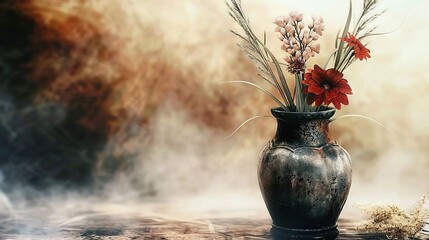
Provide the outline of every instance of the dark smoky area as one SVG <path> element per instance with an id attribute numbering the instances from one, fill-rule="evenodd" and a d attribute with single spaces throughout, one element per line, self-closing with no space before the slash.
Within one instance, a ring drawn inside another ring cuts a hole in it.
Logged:
<path id="1" fill-rule="evenodd" d="M 270 224 L 259 189 L 256 171 L 260 152 L 276 131 L 276 120 L 268 117 L 252 120 L 226 139 L 241 123 L 256 115 L 270 115 L 270 109 L 276 106 L 271 99 L 253 87 L 221 83 L 233 80 L 244 80 L 257 83 L 274 92 L 274 88 L 259 79 L 257 69 L 236 45 L 240 40 L 228 31 L 237 27 L 229 17 L 223 1 L 124 0 L 103 1 L 91 0 L 2 0 L 0 4 L 0 239 L 91 239 L 95 236 L 138 236 L 137 232 L 150 232 L 144 226 L 157 226 L 162 230 L 162 220 L 173 224 L 186 218 L 186 222 L 173 230 L 192 234 L 196 225 L 209 235 L 217 229 L 235 232 L 219 221 L 206 219 L 242 217 L 255 220 L 259 226 Z M 353 163 L 353 184 L 342 218 L 353 219 L 357 214 L 352 204 L 374 202 L 415 203 L 421 196 L 429 193 L 427 181 L 429 145 L 426 98 L 429 82 L 424 60 L 429 50 L 418 48 L 406 35 L 422 33 L 413 23 L 429 21 L 425 13 L 408 16 L 402 28 L 370 43 L 372 59 L 352 66 L 345 75 L 353 89 L 350 105 L 337 112 L 335 118 L 351 114 L 370 118 L 354 117 L 340 118 L 330 124 L 331 135 L 350 153 Z M 261 37 L 266 29 L 269 46 L 279 59 L 283 58 L 274 30 L 273 19 L 280 14 L 278 4 L 288 12 L 292 7 L 326 16 L 326 26 L 331 26 L 320 40 L 323 52 L 318 60 L 329 57 L 338 26 L 344 16 L 332 16 L 332 3 L 311 8 L 308 0 L 301 3 L 266 3 L 250 0 L 243 3 L 253 20 L 252 25 Z M 401 7 L 395 3 L 386 4 L 393 9 L 384 23 L 400 23 Z M 242 221 L 233 223 L 261 238 L 269 229 L 253 227 Z M 400 49 L 407 40 L 412 49 L 396 55 L 390 49 Z M 124 226 L 138 224 L 130 230 Z M 409 59 L 420 59 L 411 65 Z M 97 224 L 104 218 L 105 225 Z"/>
<path id="2" fill-rule="evenodd" d="M 1 162 L 2 178 L 5 190 L 13 190 L 15 184 L 23 184 L 42 190 L 50 187 L 55 184 L 60 184 L 65 187 L 90 186 L 113 176 L 119 167 L 128 168 L 127 164 L 120 160 L 120 154 L 111 154 L 101 161 L 100 152 L 111 136 L 117 133 L 128 117 L 123 108 L 111 106 L 115 87 L 124 81 L 120 73 L 127 70 L 115 68 L 118 76 L 113 77 L 103 76 L 98 67 L 101 59 L 107 59 L 116 53 L 108 48 L 101 29 L 97 29 L 94 24 L 84 19 L 40 6 L 34 6 L 27 1 L 8 1 L 0 6 L 1 15 L 0 28 L 3 36 L 0 41 L 1 57 L 0 61 L 2 82 L 1 87 Z M 143 118 L 136 118 L 126 128 L 141 126 Z"/>
<path id="3" fill-rule="evenodd" d="M 206 101 L 215 107 L 193 109 L 190 115 L 203 125 L 225 130 L 233 125 L 218 118 L 227 119 L 230 111 L 227 106 L 231 103 L 221 91 L 212 92 L 210 97 L 203 95 L 203 85 L 196 82 L 195 73 L 186 72 L 163 56 L 164 49 L 141 49 L 138 56 L 133 56 L 127 49 L 128 40 L 116 33 L 113 26 L 102 25 L 101 12 L 91 8 L 89 4 L 77 1 L 74 7 L 62 9 L 62 6 L 43 6 L 31 1 L 8 1 L 1 5 L 1 79 L 1 163 L 3 181 L 25 183 L 42 190 L 56 183 L 72 187 L 83 185 L 98 186 L 100 182 L 108 181 L 133 168 L 132 159 L 136 158 L 140 146 L 147 145 L 153 136 L 151 128 L 153 116 L 162 109 L 172 111 L 162 104 L 169 101 L 177 103 L 177 108 L 191 107 L 201 101 Z M 142 26 L 132 30 L 152 36 L 148 39 L 132 40 L 143 48 L 147 40 L 156 40 L 150 27 Z M 73 0 L 59 5 L 73 5 Z"/>
<path id="4" fill-rule="evenodd" d="M 110 199 L 114 195 L 126 194 L 125 200 L 162 199 L 171 194 L 184 195 L 207 191 L 205 185 L 215 186 L 227 169 L 226 164 L 235 153 L 237 146 L 249 146 L 249 140 L 242 140 L 225 142 L 223 138 L 231 132 L 242 118 L 271 105 L 268 101 L 248 88 L 241 89 L 229 86 L 221 86 L 218 82 L 235 78 L 255 78 L 256 70 L 234 46 L 218 46 L 224 50 L 232 50 L 225 57 L 231 62 L 238 62 L 235 69 L 217 66 L 226 65 L 219 57 L 208 62 L 201 62 L 196 52 L 204 48 L 204 40 L 175 44 L 154 24 L 154 19 L 161 18 L 148 9 L 155 6 L 155 2 L 139 3 L 130 1 L 124 4 L 119 1 L 107 4 L 95 1 L 64 1 L 59 4 L 54 1 L 3 1 L 0 6 L 0 82 L 0 168 L 1 190 L 9 203 L 22 200 L 32 204 L 39 200 L 66 196 L 71 193 Z M 253 127 L 246 131 L 259 138 L 273 134 Z M 249 103 L 239 109 L 233 106 L 243 101 Z M 235 183 L 246 185 L 247 178 Z M 190 55 L 187 61 L 182 61 L 183 55 Z M 208 31 L 212 38 L 217 34 L 213 31 Z M 238 166 L 241 159 L 231 163 Z M 261 105 L 256 109 L 250 103 Z M 202 54 L 209 55 L 207 48 Z M 177 31 L 185 25 L 183 21 Z M 222 174 L 216 173 L 217 167 Z"/>

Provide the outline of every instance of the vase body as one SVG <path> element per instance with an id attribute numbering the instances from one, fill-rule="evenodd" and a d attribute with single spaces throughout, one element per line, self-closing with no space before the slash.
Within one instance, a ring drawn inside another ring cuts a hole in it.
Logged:
<path id="1" fill-rule="evenodd" d="M 286 112 L 280 108 L 274 108 L 271 113 L 277 118 L 278 127 L 275 137 L 267 144 L 262 152 L 258 170 L 259 185 L 266 205 L 273 221 L 271 233 L 274 239 L 334 239 L 338 234 L 336 222 L 345 203 L 351 186 L 352 171 L 350 155 L 330 137 L 328 125 L 331 117 L 335 114 L 335 109 L 329 109 L 324 111 L 304 113 Z"/>

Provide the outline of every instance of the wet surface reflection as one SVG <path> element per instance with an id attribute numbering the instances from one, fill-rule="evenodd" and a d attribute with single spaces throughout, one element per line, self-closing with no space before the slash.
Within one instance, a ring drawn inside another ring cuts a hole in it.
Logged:
<path id="1" fill-rule="evenodd" d="M 107 214 L 102 214 L 91 212 L 80 214 L 70 218 L 66 221 L 60 218 L 51 217 L 45 218 L 43 214 L 39 212 L 40 215 L 27 216 L 26 218 L 15 217 L 2 219 L 0 225 L 0 239 L 270 239 L 270 219 L 248 219 L 240 218 L 190 219 L 171 218 L 164 216 L 151 215 Z M 355 229 L 356 222 L 348 219 L 340 219 L 338 223 L 338 228 L 340 232 L 338 239 L 387 239 L 384 234 L 367 234 L 357 233 Z M 428 231 L 428 225 L 418 236 L 418 239 L 429 239 Z"/>

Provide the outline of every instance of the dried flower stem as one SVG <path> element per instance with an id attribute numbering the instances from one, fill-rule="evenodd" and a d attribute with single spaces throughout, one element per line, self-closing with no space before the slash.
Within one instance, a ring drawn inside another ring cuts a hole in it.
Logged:
<path id="1" fill-rule="evenodd" d="M 236 32 L 232 31 L 232 32 L 246 42 L 244 46 L 238 45 L 244 50 L 247 55 L 256 65 L 260 71 L 259 76 L 271 84 L 276 87 L 282 98 L 285 104 L 284 104 L 272 94 L 269 96 L 275 100 L 286 111 L 295 111 L 295 107 L 292 96 L 279 63 L 272 53 L 265 45 L 265 43 L 258 39 L 251 29 L 249 21 L 242 9 L 240 0 L 229 0 L 225 2 L 229 10 L 229 15 L 237 22 L 244 32 L 244 36 Z M 274 64 L 274 70 L 272 67 Z"/>

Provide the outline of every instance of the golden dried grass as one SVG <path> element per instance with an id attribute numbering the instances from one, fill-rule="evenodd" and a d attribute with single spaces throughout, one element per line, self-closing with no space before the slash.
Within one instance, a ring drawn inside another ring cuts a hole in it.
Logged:
<path id="1" fill-rule="evenodd" d="M 373 205 L 359 206 L 369 219 L 357 226 L 357 230 L 366 233 L 385 233 L 389 239 L 411 239 L 420 231 L 421 231 L 426 221 L 429 216 L 429 212 L 424 207 L 425 201 L 425 197 L 422 197 L 415 205 L 413 208 L 407 211 L 396 205 Z"/>

